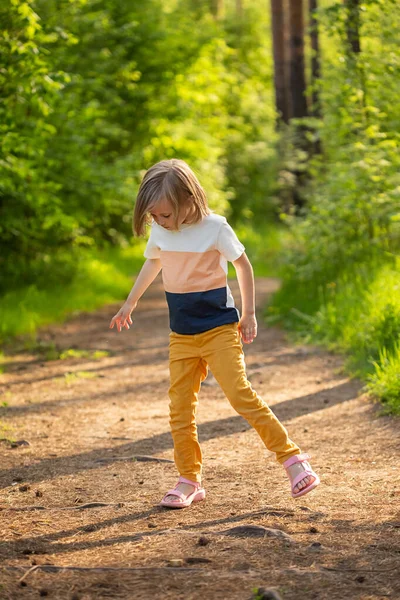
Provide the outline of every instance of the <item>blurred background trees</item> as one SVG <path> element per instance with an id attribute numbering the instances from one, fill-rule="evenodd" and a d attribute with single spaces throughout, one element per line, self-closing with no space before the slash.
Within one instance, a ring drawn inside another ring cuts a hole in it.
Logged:
<path id="1" fill-rule="evenodd" d="M 308 215 L 303 227 L 313 227 L 304 263 L 320 268 L 309 252 L 328 257 L 331 271 L 378 248 L 394 250 L 397 244 L 398 130 L 399 54 L 395 32 L 399 21 L 399 8 L 394 0 L 320 0 L 224 0 L 145 0 L 140 3 L 118 0 L 8 0 L 0 5 L 1 36 L 0 167 L 0 289 L 5 290 L 50 278 L 62 281 L 72 277 L 83 248 L 130 244 L 132 206 L 143 171 L 155 162 L 176 155 L 188 161 L 199 173 L 214 208 L 227 212 L 234 223 L 272 220 L 280 214 L 292 219 L 295 206 L 304 207 Z M 284 126 L 276 129 L 277 116 Z M 346 244 L 338 240 L 339 229 Z"/>
<path id="2" fill-rule="evenodd" d="M 238 219 L 243 211 L 271 214 L 272 163 L 274 155 L 274 114 L 271 85 L 272 63 L 269 47 L 269 27 L 266 6 L 251 0 L 242 12 L 241 2 L 214 2 L 183 0 L 146 0 L 140 3 L 118 0 L 11 0 L 1 3 L 0 21 L 4 35 L 0 42 L 3 67 L 0 72 L 2 95 L 0 106 L 1 140 L 0 183 L 0 286 L 3 290 L 52 276 L 66 279 L 72 275 L 82 248 L 110 244 L 124 244 L 131 237 L 131 214 L 136 191 L 144 170 L 160 159 L 178 156 L 188 161 L 198 172 L 214 207 L 225 212 L 230 206 L 232 217 Z"/>

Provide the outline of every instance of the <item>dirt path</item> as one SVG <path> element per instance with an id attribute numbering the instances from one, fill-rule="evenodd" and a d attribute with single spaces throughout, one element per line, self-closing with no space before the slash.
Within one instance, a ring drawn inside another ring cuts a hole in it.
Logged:
<path id="1" fill-rule="evenodd" d="M 322 478 L 318 490 L 296 501 L 291 498 L 285 473 L 245 421 L 235 413 L 211 377 L 203 384 L 198 418 L 199 434 L 205 459 L 204 482 L 208 494 L 206 500 L 185 510 L 169 511 L 156 506 L 165 491 L 177 482 L 168 423 L 168 317 L 159 279 L 141 301 L 134 328 L 120 334 L 108 330 L 108 323 L 117 307 L 109 306 L 95 313 L 78 316 L 62 326 L 42 331 L 41 340 L 48 351 L 74 349 L 77 357 L 50 361 L 24 353 L 14 355 L 6 373 L 0 377 L 1 422 L 10 426 L 9 436 L 31 443 L 14 447 L 3 441 L 0 474 L 0 599 L 49 598 L 83 600 L 105 598 L 144 599 L 249 600 L 255 587 L 271 589 L 284 600 L 400 598 L 399 420 L 379 416 L 377 408 L 360 395 L 360 384 L 342 375 L 340 358 L 316 348 L 289 345 L 281 330 L 262 326 L 255 344 L 245 347 L 248 374 L 255 388 L 274 409 L 295 441 L 313 456 L 313 465 Z M 278 283 L 264 279 L 257 281 L 259 308 Z M 20 585 L 19 580 L 32 566 L 38 566 Z M 50 566 L 79 567 L 83 570 L 56 570 Z M 93 351 L 108 351 L 108 356 L 94 358 Z"/>

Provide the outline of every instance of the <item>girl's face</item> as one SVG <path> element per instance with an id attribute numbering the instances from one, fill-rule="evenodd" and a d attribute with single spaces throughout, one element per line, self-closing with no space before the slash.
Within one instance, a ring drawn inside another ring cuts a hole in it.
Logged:
<path id="1" fill-rule="evenodd" d="M 153 207 L 150 213 L 155 222 L 159 225 L 168 230 L 175 230 L 175 225 L 173 213 L 171 203 L 167 200 L 161 200 Z M 177 221 L 178 229 L 180 226 L 191 212 L 192 207 L 189 202 L 185 205 L 181 206 L 179 212 Z"/>

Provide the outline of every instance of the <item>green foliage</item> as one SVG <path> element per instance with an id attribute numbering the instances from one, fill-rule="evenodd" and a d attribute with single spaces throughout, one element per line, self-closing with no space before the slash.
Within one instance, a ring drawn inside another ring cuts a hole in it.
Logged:
<path id="1" fill-rule="evenodd" d="M 274 304 L 267 308 L 267 321 L 272 322 L 283 316 L 285 323 L 304 340 L 326 345 L 330 348 L 347 354 L 346 368 L 350 372 L 364 379 L 369 390 L 387 404 L 393 412 L 400 412 L 400 395 L 394 392 L 398 389 L 398 378 L 395 367 L 400 362 L 400 350 L 398 341 L 400 334 L 400 307 L 398 263 L 386 264 L 366 264 L 357 266 L 357 270 L 343 272 L 337 280 L 320 287 L 317 294 L 313 298 L 313 287 L 309 290 L 292 282 L 291 286 L 285 284 L 275 297 Z"/>
<path id="2" fill-rule="evenodd" d="M 25 340 L 24 349 L 34 352 L 40 355 L 42 359 L 47 361 L 60 360 L 65 360 L 77 358 L 79 359 L 98 360 L 110 355 L 109 351 L 101 350 L 87 350 L 71 348 L 61 350 L 52 342 L 44 342 L 40 340 L 36 342 L 33 338 Z"/>
<path id="3" fill-rule="evenodd" d="M 76 371 L 78 372 L 65 373 L 63 379 L 59 381 L 61 382 L 59 383 L 64 382 L 68 385 L 75 382 L 80 379 L 92 379 L 98 377 L 98 374 L 96 373 L 85 371 Z"/>
<path id="4" fill-rule="evenodd" d="M 69 315 L 82 311 L 89 311 L 111 302 L 119 302 L 131 289 L 133 281 L 132 274 L 138 272 L 143 262 L 144 241 L 130 247 L 99 250 L 82 250 L 75 274 L 71 281 L 55 286 L 51 284 L 42 288 L 32 285 L 21 289 L 11 290 L 0 298 L 0 312 L 2 316 L 0 323 L 0 342 L 14 335 L 25 335 L 34 340 L 38 327 L 51 323 L 63 321 Z M 59 350 L 51 345 L 41 348 L 49 361 L 59 359 Z"/>
<path id="5" fill-rule="evenodd" d="M 324 118 L 316 127 L 322 142 L 323 153 L 307 164 L 313 178 L 303 193 L 307 198 L 307 207 L 301 216 L 285 213 L 283 217 L 293 236 L 285 256 L 284 283 L 267 312 L 268 320 L 273 321 L 281 318 L 308 339 L 327 344 L 349 353 L 348 369 L 369 380 L 369 389 L 380 396 L 395 411 L 399 411 L 400 397 L 395 371 L 398 358 L 398 339 L 400 332 L 400 310 L 397 254 L 400 248 L 400 137 L 399 133 L 400 109 L 397 99 L 400 93 L 400 60 L 396 32 L 400 24 L 400 10 L 392 4 L 374 1 L 363 4 L 361 23 L 361 54 L 351 55 L 346 42 L 345 9 L 342 3 L 334 3 L 319 13 L 323 34 L 324 73 L 320 86 Z"/>
<path id="6" fill-rule="evenodd" d="M 2 441 L 10 444 L 16 441 L 13 435 L 13 431 L 11 427 L 5 423 L 1 421 L 0 422 L 0 441 Z"/>
<path id="7" fill-rule="evenodd" d="M 279 277 L 283 266 L 282 255 L 283 249 L 289 242 L 290 232 L 285 228 L 277 225 L 272 221 L 255 225 L 250 221 L 244 221 L 235 228 L 238 237 L 245 247 L 245 250 L 252 264 L 255 276 L 258 277 Z M 233 266 L 229 265 L 230 272 L 231 276 L 235 276 L 235 272 Z"/>
<path id="8" fill-rule="evenodd" d="M 370 392 L 381 400 L 386 406 L 387 412 L 400 415 L 400 344 L 396 344 L 394 351 L 389 353 L 386 348 L 382 348 L 379 356 L 379 360 L 374 363 L 375 372 L 368 377 L 368 383 L 367 388 Z"/>
<path id="9" fill-rule="evenodd" d="M 243 211 L 275 211 L 267 199 L 274 187 L 265 175 L 274 169 L 272 89 L 264 83 L 272 78 L 267 11 L 251 0 L 239 22 L 232 7 L 222 21 L 212 17 L 209 3 L 189 0 L 146 0 L 140 3 L 118 0 L 8 0 L 0 6 L 0 21 L 4 34 L 0 41 L 0 50 L 5 68 L 0 71 L 1 96 L 0 107 L 0 290 L 5 291 L 31 285 L 31 295 L 50 284 L 63 285 L 73 282 L 82 249 L 111 245 L 120 246 L 130 240 L 132 206 L 143 171 L 159 159 L 177 156 L 188 161 L 195 168 L 207 190 L 212 207 L 239 220 Z"/>
<path id="10" fill-rule="evenodd" d="M 111 354 L 107 351 L 95 350 L 97 351 L 79 350 L 75 349 L 71 348 L 73 349 L 68 349 L 61 352 L 59 356 L 60 360 L 66 360 L 70 358 L 80 358 L 78 359 L 84 358 L 96 360 L 106 357 Z"/>

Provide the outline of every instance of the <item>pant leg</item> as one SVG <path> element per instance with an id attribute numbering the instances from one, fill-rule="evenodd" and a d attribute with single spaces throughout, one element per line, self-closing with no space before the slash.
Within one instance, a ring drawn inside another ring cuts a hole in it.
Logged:
<path id="1" fill-rule="evenodd" d="M 292 456 L 301 452 L 299 447 L 289 439 L 288 432 L 265 402 L 252 388 L 246 375 L 243 349 L 237 324 L 233 323 L 207 332 L 208 336 L 203 342 L 202 354 L 209 366 L 215 378 L 221 387 L 234 409 L 250 423 L 257 431 L 268 450 L 275 453 L 278 461 L 282 463 Z"/>
<path id="2" fill-rule="evenodd" d="M 170 404 L 170 424 L 174 445 L 174 458 L 177 469 L 180 475 L 193 481 L 201 482 L 202 462 L 202 454 L 197 434 L 197 428 L 195 419 L 198 403 L 198 395 L 202 382 L 207 375 L 207 366 L 204 360 L 199 356 L 193 341 L 193 336 L 181 336 L 177 334 L 170 333 L 170 386 L 169 390 Z"/>

